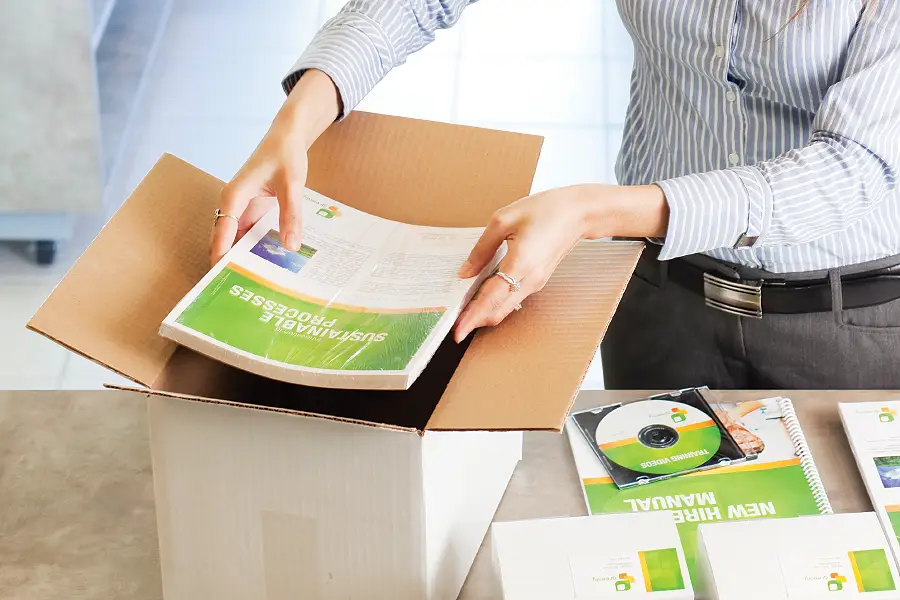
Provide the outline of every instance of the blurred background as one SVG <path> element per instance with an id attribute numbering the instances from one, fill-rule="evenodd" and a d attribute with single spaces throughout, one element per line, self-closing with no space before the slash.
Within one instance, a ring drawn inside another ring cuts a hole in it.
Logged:
<path id="1" fill-rule="evenodd" d="M 256 147 L 283 100 L 281 80 L 321 25 L 342 7 L 342 0 L 7 0 L 0 4 L 0 355 L 0 389 L 93 389 L 117 380 L 111 373 L 24 329 L 25 323 L 96 234 L 163 153 L 170 152 L 227 181 Z M 359 108 L 368 111 L 539 134 L 546 140 L 533 191 L 582 182 L 614 182 L 613 166 L 621 140 L 632 59 L 632 44 L 623 28 L 613 0 L 481 0 L 468 8 L 456 28 L 438 33 L 436 41 L 389 75 Z M 595 361 L 584 387 L 603 387 L 599 361 Z"/>

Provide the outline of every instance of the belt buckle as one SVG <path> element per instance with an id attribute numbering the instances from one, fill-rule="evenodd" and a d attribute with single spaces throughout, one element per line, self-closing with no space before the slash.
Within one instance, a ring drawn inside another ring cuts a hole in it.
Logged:
<path id="1" fill-rule="evenodd" d="M 740 283 L 722 278 L 708 273 L 704 273 L 704 294 L 706 306 L 737 316 L 759 319 L 763 317 L 761 297 L 762 283 Z"/>

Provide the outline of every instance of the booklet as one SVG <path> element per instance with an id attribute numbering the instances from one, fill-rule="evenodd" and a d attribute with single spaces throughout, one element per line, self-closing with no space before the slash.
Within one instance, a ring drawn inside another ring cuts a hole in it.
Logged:
<path id="1" fill-rule="evenodd" d="M 445 228 L 410 225 L 372 216 L 310 190 L 304 191 L 302 248 L 294 252 L 286 250 L 279 240 L 277 207 L 263 217 L 173 309 L 160 326 L 160 335 L 237 368 L 273 379 L 310 386 L 351 389 L 408 389 L 427 364 L 482 281 L 495 270 L 503 251 L 478 276 L 463 281 L 456 275 L 482 233 L 483 228 Z"/>
<path id="2" fill-rule="evenodd" d="M 696 536 L 699 523 L 773 517 L 792 517 L 831 513 L 832 509 L 790 400 L 785 398 L 773 398 L 760 401 L 715 405 L 716 414 L 745 452 L 759 455 L 754 461 L 702 471 L 622 490 L 617 487 L 571 418 L 567 421 L 566 429 L 590 514 L 598 514 L 668 510 L 673 512 L 682 541 L 691 578 L 696 583 Z"/>
<path id="3" fill-rule="evenodd" d="M 878 519 L 873 513 L 848 513 L 762 521 L 737 521 L 701 524 L 698 530 L 698 563 L 704 576 L 697 597 L 719 600 L 828 600 L 860 595 L 870 600 L 898 599 L 898 574 Z"/>
<path id="4" fill-rule="evenodd" d="M 615 598 L 669 600 L 694 600 L 694 594 L 688 578 L 682 545 L 672 516 L 663 512 L 537 519 L 520 521 L 495 522 L 491 527 L 491 552 L 503 600 L 571 600 Z"/>
<path id="5" fill-rule="evenodd" d="M 900 400 L 862 403 L 839 403 L 839 410 L 842 422 L 864 483 L 875 511 L 886 534 L 896 560 L 900 561 Z"/>

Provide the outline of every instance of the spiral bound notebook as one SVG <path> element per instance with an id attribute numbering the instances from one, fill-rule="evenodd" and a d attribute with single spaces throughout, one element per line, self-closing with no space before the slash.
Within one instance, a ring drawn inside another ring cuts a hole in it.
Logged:
<path id="1" fill-rule="evenodd" d="M 626 513 L 659 510 L 673 511 L 682 540 L 692 580 L 696 580 L 695 561 L 697 527 L 700 523 L 757 518 L 778 518 L 833 513 L 792 403 L 788 398 L 771 398 L 764 400 L 717 406 L 717 415 L 745 451 L 759 453 L 756 461 L 699 472 L 624 490 L 617 488 L 579 430 L 570 419 L 566 429 L 590 514 Z"/>

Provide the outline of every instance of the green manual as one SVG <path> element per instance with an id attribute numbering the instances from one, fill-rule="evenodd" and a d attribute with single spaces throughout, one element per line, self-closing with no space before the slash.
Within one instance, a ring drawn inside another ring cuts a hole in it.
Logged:
<path id="1" fill-rule="evenodd" d="M 697 581 L 696 558 L 697 528 L 701 523 L 762 518 L 790 517 L 832 513 L 831 508 L 790 400 L 783 397 L 738 404 L 713 405 L 716 413 L 745 451 L 758 454 L 758 459 L 749 462 L 715 468 L 622 490 L 616 486 L 570 417 L 566 429 L 590 514 L 626 513 L 665 510 L 673 513 L 680 534 L 691 579 Z"/>
<path id="2" fill-rule="evenodd" d="M 461 281 L 456 274 L 484 229 L 480 228 L 443 228 L 411 225 L 382 219 L 341 204 L 308 189 L 304 195 L 302 247 L 297 251 L 288 251 L 279 240 L 277 207 L 264 216 L 178 304 L 161 324 L 160 335 L 229 365 L 270 378 L 303 385 L 350 389 L 407 389 L 423 370 L 482 281 L 495 269 L 502 252 L 476 277 Z"/>

